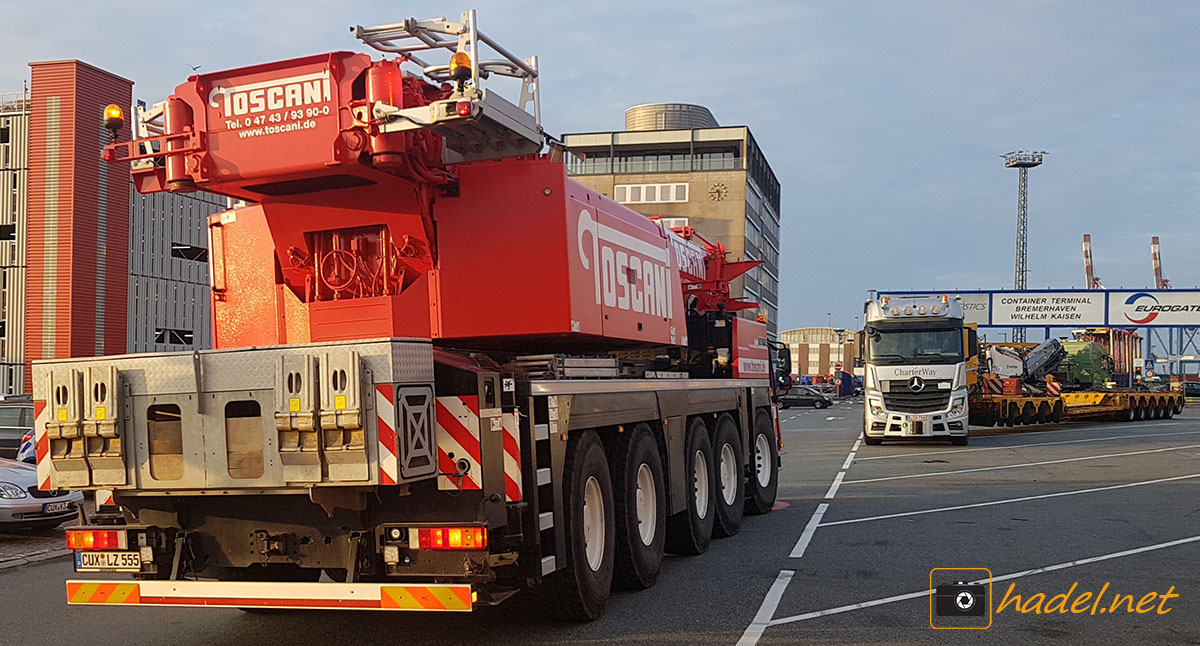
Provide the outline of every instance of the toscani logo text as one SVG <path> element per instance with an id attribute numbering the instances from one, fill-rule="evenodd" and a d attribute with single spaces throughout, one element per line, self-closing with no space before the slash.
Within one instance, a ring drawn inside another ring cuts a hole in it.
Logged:
<path id="1" fill-rule="evenodd" d="M 1052 596 L 1039 592 L 1026 596 L 1014 593 L 1016 583 L 1010 584 L 994 612 L 998 614 L 1008 610 L 1023 614 L 1087 614 L 1091 615 L 1124 612 L 1128 614 L 1147 614 L 1152 612 L 1161 615 L 1171 612 L 1169 605 L 1172 600 L 1179 597 L 1173 585 L 1164 593 L 1152 591 L 1140 595 L 1109 592 L 1110 582 L 1105 582 L 1098 592 L 1084 591 L 1076 592 L 1080 582 L 1074 582 L 1066 592 Z"/>

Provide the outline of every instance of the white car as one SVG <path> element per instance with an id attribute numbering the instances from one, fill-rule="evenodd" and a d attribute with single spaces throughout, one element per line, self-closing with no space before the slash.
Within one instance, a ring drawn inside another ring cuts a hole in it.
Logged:
<path id="1" fill-rule="evenodd" d="M 42 491 L 37 488 L 37 471 L 35 466 L 6 458 L 0 458 L 0 531 L 16 528 L 45 530 L 54 528 L 77 517 L 77 510 L 84 500 L 83 493 L 78 491 Z"/>

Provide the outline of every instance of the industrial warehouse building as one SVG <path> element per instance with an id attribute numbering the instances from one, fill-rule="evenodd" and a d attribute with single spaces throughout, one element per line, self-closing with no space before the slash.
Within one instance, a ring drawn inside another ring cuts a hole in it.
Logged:
<path id="1" fill-rule="evenodd" d="M 636 106 L 626 110 L 625 131 L 564 134 L 569 174 L 578 181 L 648 216 L 660 216 L 668 227 L 691 226 L 710 239 L 725 243 L 730 260 L 763 260 L 763 264 L 731 284 L 732 295 L 760 302 L 761 308 L 746 314 L 766 316 L 770 338 L 777 338 L 779 257 L 780 184 L 747 126 L 721 127 L 706 107 L 685 104 L 670 103 Z"/>
<path id="2" fill-rule="evenodd" d="M 0 95 L 0 393 L 29 392 L 28 361 L 45 358 L 201 348 L 210 346 L 206 234 L 206 217 L 225 208 L 225 198 L 198 193 L 139 195 L 131 187 L 128 165 L 101 162 L 101 150 L 110 139 L 101 122 L 102 109 L 108 104 L 132 105 L 132 82 L 79 61 L 33 62 L 31 93 Z M 131 123 L 127 123 L 120 138 L 129 139 Z"/>

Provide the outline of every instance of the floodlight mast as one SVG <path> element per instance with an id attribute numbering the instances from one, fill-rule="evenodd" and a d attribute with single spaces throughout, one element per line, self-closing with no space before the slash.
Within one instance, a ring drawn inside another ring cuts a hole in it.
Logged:
<path id="1" fill-rule="evenodd" d="M 1027 244 L 1028 240 L 1027 221 L 1027 173 L 1029 168 L 1041 165 L 1045 151 L 1015 151 L 1001 155 L 1007 168 L 1019 168 L 1019 176 L 1017 220 L 1015 266 L 1014 277 L 1014 290 L 1026 290 L 1028 272 L 1027 263 Z M 1014 328 L 1012 338 L 1014 342 L 1025 342 L 1025 328 Z"/>

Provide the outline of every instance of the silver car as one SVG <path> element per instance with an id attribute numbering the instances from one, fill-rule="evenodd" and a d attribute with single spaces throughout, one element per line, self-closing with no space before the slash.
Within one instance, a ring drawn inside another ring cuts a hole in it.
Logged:
<path id="1" fill-rule="evenodd" d="M 0 531 L 13 528 L 52 529 L 67 521 L 76 519 L 78 506 L 83 503 L 84 497 L 80 491 L 42 491 L 37 488 L 37 471 L 35 466 L 7 458 L 0 458 Z"/>

